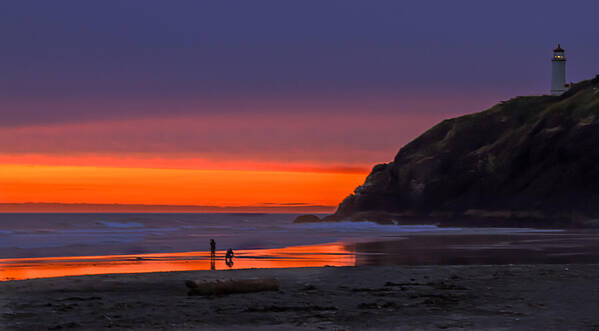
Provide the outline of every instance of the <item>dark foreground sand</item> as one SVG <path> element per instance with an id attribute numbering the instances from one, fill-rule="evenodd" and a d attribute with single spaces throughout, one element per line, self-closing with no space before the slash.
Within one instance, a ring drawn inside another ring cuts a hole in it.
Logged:
<path id="1" fill-rule="evenodd" d="M 437 329 L 599 329 L 599 265 L 576 265 L 430 266 L 383 266 L 334 268 L 265 269 L 87 276 L 17 281 L 0 283 L 0 329 L 38 330 L 79 328 L 88 330 L 109 328 L 142 330 L 169 329 L 299 330 L 308 329 L 340 330 Z M 183 280 L 265 277 L 277 277 L 281 283 L 281 291 L 211 297 L 188 296 Z"/>

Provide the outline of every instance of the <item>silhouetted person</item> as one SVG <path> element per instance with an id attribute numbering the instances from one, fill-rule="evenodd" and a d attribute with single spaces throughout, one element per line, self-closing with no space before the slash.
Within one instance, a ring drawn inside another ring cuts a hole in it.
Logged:
<path id="1" fill-rule="evenodd" d="M 226 254 L 225 258 L 228 259 L 232 259 L 234 257 L 234 253 L 232 249 L 230 248 L 229 248 L 226 253 Z"/>
<path id="2" fill-rule="evenodd" d="M 232 267 L 234 263 L 233 264 L 233 259 L 234 255 L 233 250 L 230 248 L 229 248 L 226 253 L 225 257 L 225 261 L 227 265 L 227 266 Z"/>
<path id="3" fill-rule="evenodd" d="M 214 240 L 215 239 L 210 239 L 210 246 L 211 256 L 213 257 L 215 256 L 216 244 Z"/>

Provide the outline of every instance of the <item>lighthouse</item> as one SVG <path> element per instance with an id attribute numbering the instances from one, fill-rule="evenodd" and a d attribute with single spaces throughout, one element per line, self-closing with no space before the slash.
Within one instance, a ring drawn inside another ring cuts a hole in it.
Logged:
<path id="1" fill-rule="evenodd" d="M 567 90 L 566 79 L 566 61 L 564 49 L 562 49 L 559 43 L 558 46 L 553 52 L 554 52 L 552 59 L 552 70 L 551 95 L 560 95 Z"/>

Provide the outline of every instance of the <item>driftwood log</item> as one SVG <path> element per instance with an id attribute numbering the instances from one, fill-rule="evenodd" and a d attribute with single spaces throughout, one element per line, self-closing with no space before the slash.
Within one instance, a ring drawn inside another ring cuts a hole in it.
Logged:
<path id="1" fill-rule="evenodd" d="M 253 279 L 226 280 L 204 281 L 193 281 L 189 280 L 185 282 L 186 286 L 189 288 L 188 295 L 221 295 L 239 293 L 248 293 L 266 291 L 275 291 L 279 290 L 279 281 L 274 278 L 255 278 Z"/>

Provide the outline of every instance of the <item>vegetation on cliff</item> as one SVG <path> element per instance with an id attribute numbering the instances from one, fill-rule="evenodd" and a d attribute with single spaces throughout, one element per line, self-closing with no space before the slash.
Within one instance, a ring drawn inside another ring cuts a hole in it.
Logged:
<path id="1" fill-rule="evenodd" d="M 535 224 L 577 226 L 596 225 L 599 216 L 599 75 L 594 79 L 576 84 L 562 96 L 538 96 L 518 97 L 499 104 L 486 111 L 443 121 L 400 149 L 392 162 L 375 166 L 363 184 L 359 187 L 340 204 L 336 212 L 324 220 L 369 219 L 381 222 L 408 221 L 413 218 L 430 218 L 441 224 L 459 223 L 466 219 L 493 219 L 491 224 L 526 225 Z M 488 220 L 477 224 L 489 225 Z"/>

